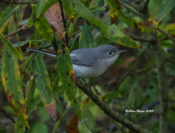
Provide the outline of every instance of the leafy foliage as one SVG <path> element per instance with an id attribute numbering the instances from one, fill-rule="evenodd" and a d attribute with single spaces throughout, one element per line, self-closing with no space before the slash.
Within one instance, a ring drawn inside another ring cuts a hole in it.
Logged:
<path id="1" fill-rule="evenodd" d="M 98 133 L 121 132 L 126 133 L 130 132 L 125 126 L 115 121 L 111 121 L 93 101 L 76 86 L 76 78 L 73 71 L 71 59 L 69 54 L 71 50 L 82 48 L 88 48 L 110 43 L 110 44 L 117 45 L 119 49 L 128 49 L 127 53 L 123 54 L 105 74 L 95 79 L 86 80 L 91 86 L 92 92 L 95 94 L 114 111 L 119 112 L 132 121 L 151 132 L 156 132 L 160 131 L 158 113 L 162 111 L 160 100 L 161 94 L 159 81 L 165 77 L 160 77 L 160 68 L 155 64 L 165 65 L 166 76 L 165 78 L 166 88 L 163 93 L 168 94 L 168 122 L 169 132 L 175 132 L 174 106 L 175 82 L 175 64 L 174 60 L 175 56 L 175 21 L 174 17 L 175 5 L 175 0 L 123 0 L 88 0 L 58 0 L 62 2 L 60 3 L 56 0 L 38 0 L 37 2 L 29 1 L 11 1 L 10 4 L 3 0 L 0 3 L 0 45 L 0 70 L 1 74 L 0 79 L 0 125 L 5 118 L 11 120 L 9 130 L 4 125 L 0 126 L 0 131 L 5 133 L 10 132 L 12 127 L 14 133 L 56 132 L 79 133 Z M 57 58 L 49 58 L 40 54 L 33 54 L 26 51 L 28 47 L 39 49 L 43 49 L 57 53 Z M 159 60 L 153 56 L 159 54 L 157 51 L 161 51 L 160 56 L 166 59 Z M 160 46 L 155 50 L 155 42 L 159 42 Z M 61 10 L 63 7 L 64 13 Z M 63 14 L 66 20 L 63 19 Z"/>

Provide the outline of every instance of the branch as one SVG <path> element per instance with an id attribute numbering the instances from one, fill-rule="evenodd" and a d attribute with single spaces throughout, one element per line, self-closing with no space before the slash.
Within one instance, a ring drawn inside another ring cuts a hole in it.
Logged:
<path id="1" fill-rule="evenodd" d="M 171 40 L 175 43 L 175 39 L 171 36 L 169 35 L 165 32 L 159 28 L 156 29 L 163 34 L 165 36 Z"/>
<path id="2" fill-rule="evenodd" d="M 118 112 L 114 112 L 110 107 L 109 109 L 109 106 L 98 98 L 99 97 L 95 95 L 91 90 L 91 89 L 86 86 L 83 85 L 81 81 L 80 83 L 79 79 L 77 82 L 77 86 L 87 95 L 95 102 L 98 107 L 102 109 L 104 113 L 116 121 L 119 122 L 128 128 L 136 133 L 148 133 L 148 131 L 144 129 L 130 121 L 123 115 Z"/>
<path id="3" fill-rule="evenodd" d="M 155 38 L 155 42 L 153 43 L 152 44 L 153 50 L 154 50 L 153 52 L 155 56 L 157 68 L 158 68 L 157 76 L 158 84 L 160 99 L 160 114 L 159 129 L 159 133 L 166 133 L 168 132 L 167 128 L 168 122 L 168 96 L 167 81 L 165 65 L 165 55 L 163 50 L 160 45 L 160 43 L 157 37 L 157 33 L 154 33 L 153 36 Z"/>
<path id="4" fill-rule="evenodd" d="M 151 43 L 154 41 L 151 40 L 140 38 L 130 34 L 129 36 L 134 40 L 142 42 L 146 42 Z"/>
<path id="5" fill-rule="evenodd" d="M 66 26 L 66 24 L 67 26 L 66 21 L 63 8 L 62 4 L 62 0 L 58 0 L 59 4 L 60 4 L 61 14 L 63 22 L 64 28 L 65 30 L 67 30 Z M 69 47 L 69 42 L 68 44 L 69 40 L 68 36 L 67 31 L 66 31 L 65 36 L 65 40 L 64 40 L 67 47 Z"/>

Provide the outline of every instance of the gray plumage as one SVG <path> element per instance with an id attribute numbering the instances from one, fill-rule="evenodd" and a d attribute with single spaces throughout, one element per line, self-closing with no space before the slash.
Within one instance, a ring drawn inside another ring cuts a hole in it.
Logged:
<path id="1" fill-rule="evenodd" d="M 71 60 L 72 60 L 73 68 L 77 76 L 80 77 L 86 78 L 93 77 L 97 77 L 101 75 L 109 66 L 113 64 L 118 57 L 121 52 L 125 52 L 125 50 L 118 50 L 115 46 L 111 45 L 102 45 L 95 48 L 86 48 L 74 50 L 70 52 Z M 26 50 L 36 52 L 43 54 L 50 55 L 48 56 L 56 57 L 56 55 L 52 53 L 41 51 L 42 50 L 30 49 L 29 48 Z"/>

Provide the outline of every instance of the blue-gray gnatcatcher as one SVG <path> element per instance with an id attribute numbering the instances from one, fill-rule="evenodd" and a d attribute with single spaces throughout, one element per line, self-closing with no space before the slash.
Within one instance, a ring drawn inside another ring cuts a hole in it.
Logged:
<path id="1" fill-rule="evenodd" d="M 115 46 L 111 45 L 102 45 L 95 48 L 84 48 L 71 51 L 70 53 L 71 61 L 72 59 L 73 68 L 77 77 L 88 78 L 101 76 L 100 75 L 105 72 L 107 68 L 113 64 L 118 57 L 120 53 L 125 52 L 127 51 L 125 50 L 118 50 Z M 51 53 L 39 50 L 28 48 L 26 49 L 29 51 L 31 51 L 40 53 L 54 57 L 56 57 L 56 54 Z"/>

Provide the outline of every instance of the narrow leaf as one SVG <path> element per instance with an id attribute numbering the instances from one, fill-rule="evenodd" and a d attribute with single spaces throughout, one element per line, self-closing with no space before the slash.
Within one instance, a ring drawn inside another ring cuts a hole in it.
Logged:
<path id="1" fill-rule="evenodd" d="M 64 0 L 63 2 L 62 0 L 63 7 L 65 12 L 69 19 L 70 17 L 70 19 L 74 18 L 74 11 L 72 5 L 72 0 Z"/>
<path id="2" fill-rule="evenodd" d="M 47 21 L 44 16 L 41 16 L 35 23 L 34 25 L 38 33 L 45 39 L 49 41 L 51 41 L 53 39 L 54 35 L 54 34 Z"/>
<path id="3" fill-rule="evenodd" d="M 23 60 L 23 56 L 21 52 L 17 51 L 17 49 L 13 47 L 9 40 L 7 40 L 1 33 L 0 35 L 0 39 L 5 46 L 10 50 L 10 52 L 17 56 L 20 60 Z"/>
<path id="4" fill-rule="evenodd" d="M 161 1 L 157 2 L 155 0 L 155 4 L 153 10 L 153 14 L 151 11 L 152 16 L 151 14 L 152 17 L 157 17 L 158 21 L 161 22 L 159 21 L 163 20 L 163 18 L 167 16 L 169 12 L 173 9 L 175 5 L 175 1 L 173 0 L 167 0 L 160 2 Z"/>
<path id="5" fill-rule="evenodd" d="M 72 80 L 71 75 L 72 72 L 73 74 L 73 71 L 71 59 L 70 57 L 68 48 L 65 48 L 64 51 L 65 52 L 63 52 L 58 56 L 57 65 L 57 69 L 60 81 L 59 84 L 58 82 L 60 88 L 63 89 L 69 99 L 69 100 L 73 101 L 75 98 L 74 93 L 75 85 Z"/>
<path id="6" fill-rule="evenodd" d="M 169 12 L 174 8 L 175 4 L 175 0 L 166 0 L 166 2 L 162 3 L 162 4 L 159 9 L 158 15 L 157 15 L 159 22 L 165 17 L 166 17 Z"/>
<path id="7" fill-rule="evenodd" d="M 4 28 L 8 23 L 10 19 L 10 17 L 13 15 L 14 11 L 19 7 L 17 6 L 14 7 L 10 6 L 8 7 L 4 10 L 4 11 L 0 13 L 0 33 L 2 33 L 4 29 Z"/>
<path id="8" fill-rule="evenodd" d="M 43 13 L 44 8 L 46 4 L 45 0 L 39 0 L 39 2 L 37 4 L 36 17 L 37 18 L 39 18 Z"/>
<path id="9" fill-rule="evenodd" d="M 130 38 L 126 35 L 124 33 L 120 26 L 114 25 L 108 25 L 104 23 L 90 12 L 90 10 L 83 5 L 80 0 L 74 0 L 74 9 L 77 14 L 91 23 L 98 27 L 107 37 L 115 42 L 115 41 L 120 44 L 128 47 L 139 48 L 140 46 L 141 45 L 137 44 Z"/>
<path id="10" fill-rule="evenodd" d="M 79 48 L 89 48 L 93 46 L 94 40 L 88 25 L 86 23 L 83 27 L 81 34 L 80 32 L 79 44 Z"/>
<path id="11" fill-rule="evenodd" d="M 13 108 L 18 115 L 22 115 L 22 118 L 25 123 L 27 127 L 29 127 L 28 122 L 28 118 L 26 114 L 25 101 L 23 96 L 22 85 L 20 74 L 20 71 L 18 63 L 17 57 L 13 55 L 10 50 L 6 47 L 5 47 L 3 51 L 2 60 L 2 69 L 1 73 L 2 81 L 4 88 L 5 94 L 6 92 L 7 97 Z"/>
<path id="12" fill-rule="evenodd" d="M 38 73 L 37 82 L 37 88 L 40 94 L 40 96 L 44 105 L 46 108 L 46 109 L 53 120 L 56 120 L 57 116 L 56 109 L 56 104 L 52 94 L 51 85 L 47 70 L 44 63 L 43 59 L 41 55 L 37 54 L 35 57 L 36 64 Z"/>
<path id="13" fill-rule="evenodd" d="M 80 104 L 78 100 L 77 100 L 75 96 L 76 94 L 75 78 L 74 73 L 72 66 L 72 62 L 70 56 L 69 51 L 67 47 L 65 47 L 60 55 L 58 56 L 57 61 L 57 73 L 59 77 L 58 86 L 59 90 L 62 90 L 66 95 L 68 99 L 71 103 L 73 107 L 74 107 L 77 114 L 80 114 Z"/>
<path id="14" fill-rule="evenodd" d="M 24 121 L 23 117 L 21 113 L 18 113 L 18 117 L 14 127 L 14 133 L 24 133 L 25 132 L 25 128 Z"/>

